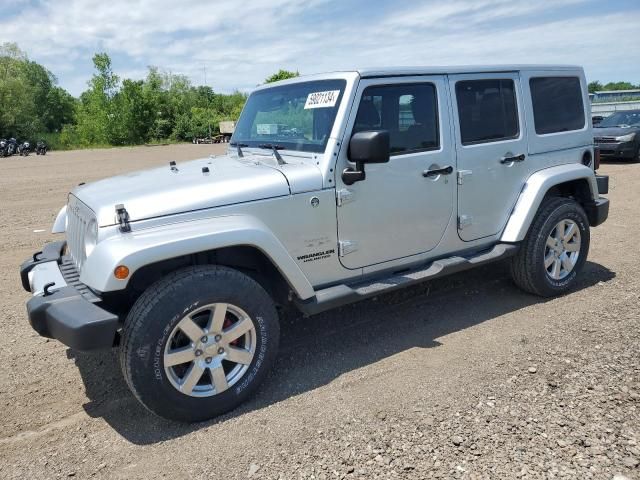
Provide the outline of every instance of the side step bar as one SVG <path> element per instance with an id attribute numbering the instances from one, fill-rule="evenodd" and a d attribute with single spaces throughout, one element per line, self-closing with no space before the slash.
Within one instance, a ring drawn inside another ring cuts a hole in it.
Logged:
<path id="1" fill-rule="evenodd" d="M 298 301 L 297 306 L 305 315 L 312 315 L 341 306 L 412 285 L 443 276 L 455 273 L 515 255 L 520 246 L 512 244 L 497 244 L 491 250 L 468 257 L 454 256 L 437 260 L 428 264 L 423 268 L 414 269 L 392 274 L 387 277 L 363 281 L 349 285 L 341 284 L 316 291 L 315 297 L 305 301 Z"/>

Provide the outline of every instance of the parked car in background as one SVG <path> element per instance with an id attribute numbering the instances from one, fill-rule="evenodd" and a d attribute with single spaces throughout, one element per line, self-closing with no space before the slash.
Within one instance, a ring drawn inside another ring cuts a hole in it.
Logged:
<path id="1" fill-rule="evenodd" d="M 595 126 L 599 124 L 605 117 L 600 115 L 595 115 L 593 116 L 592 117 L 592 125 Z"/>
<path id="2" fill-rule="evenodd" d="M 599 148 L 601 157 L 606 158 L 613 158 L 628 159 L 634 162 L 640 162 L 640 110 L 630 110 L 626 111 L 619 111 L 604 119 L 598 124 L 594 126 L 594 145 Z"/>

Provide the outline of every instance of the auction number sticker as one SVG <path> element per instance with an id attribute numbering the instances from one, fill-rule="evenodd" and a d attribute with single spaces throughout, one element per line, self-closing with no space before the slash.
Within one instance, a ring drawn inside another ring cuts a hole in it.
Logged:
<path id="1" fill-rule="evenodd" d="M 321 108 L 334 107 L 340 94 L 340 90 L 331 90 L 333 91 L 314 92 L 310 93 L 307 98 L 304 108 L 305 109 Z"/>

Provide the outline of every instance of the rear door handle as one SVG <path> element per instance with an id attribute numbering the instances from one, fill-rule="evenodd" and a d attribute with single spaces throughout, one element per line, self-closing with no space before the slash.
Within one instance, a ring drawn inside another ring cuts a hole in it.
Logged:
<path id="1" fill-rule="evenodd" d="M 516 156 L 509 156 L 503 157 L 500 161 L 501 164 L 506 164 L 511 163 L 520 162 L 524 161 L 526 157 L 524 153 Z"/>
<path id="2" fill-rule="evenodd" d="M 449 166 L 445 167 L 436 169 L 428 170 L 423 171 L 422 176 L 428 178 L 435 177 L 439 175 L 448 175 L 452 173 L 453 172 L 453 168 L 452 166 Z"/>

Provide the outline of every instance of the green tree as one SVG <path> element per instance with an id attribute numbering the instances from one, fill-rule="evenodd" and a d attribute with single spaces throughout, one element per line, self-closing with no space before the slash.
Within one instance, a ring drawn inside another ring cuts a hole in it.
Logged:
<path id="1" fill-rule="evenodd" d="M 278 72 L 273 74 L 265 79 L 265 83 L 270 83 L 278 81 L 297 77 L 300 75 L 298 71 L 295 72 L 282 69 L 281 68 Z"/>
<path id="2" fill-rule="evenodd" d="M 610 82 L 605 85 L 604 84 L 603 90 L 628 90 L 635 89 L 639 88 L 639 87 L 629 82 Z"/>
<path id="3" fill-rule="evenodd" d="M 149 135 L 149 125 L 147 119 L 149 115 L 150 108 L 143 94 L 143 80 L 137 81 L 126 79 L 122 82 L 122 87 L 114 96 L 109 110 L 111 114 L 108 124 L 108 136 L 110 144 L 119 145 L 127 145 L 144 143 L 147 139 Z"/>
<path id="4" fill-rule="evenodd" d="M 0 113 L 0 136 L 5 137 L 13 136 L 27 139 L 48 132 L 59 132 L 65 124 L 73 121 L 74 99 L 65 91 L 56 85 L 57 81 L 54 75 L 41 65 L 28 59 L 27 55 L 13 42 L 0 45 Z"/>
<path id="5" fill-rule="evenodd" d="M 600 91 L 603 89 L 603 85 L 598 81 L 593 81 L 588 84 L 588 92 L 591 93 L 595 93 L 596 91 Z"/>

